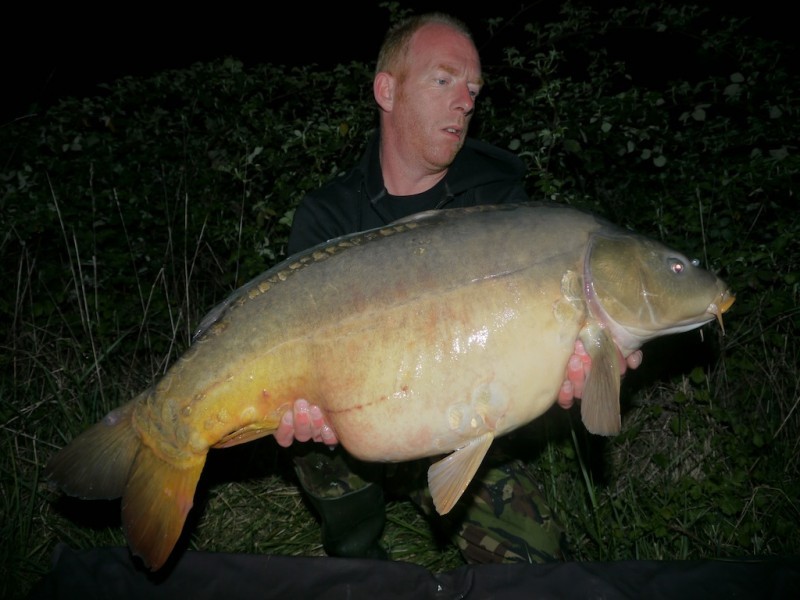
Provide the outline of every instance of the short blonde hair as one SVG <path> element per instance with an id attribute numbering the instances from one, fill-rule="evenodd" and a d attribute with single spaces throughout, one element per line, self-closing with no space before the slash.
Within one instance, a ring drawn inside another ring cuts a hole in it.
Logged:
<path id="1" fill-rule="evenodd" d="M 393 25 L 388 31 L 381 46 L 378 56 L 375 73 L 396 71 L 408 54 L 411 39 L 416 32 L 423 27 L 430 24 L 439 24 L 449 27 L 462 34 L 474 44 L 472 35 L 468 27 L 462 20 L 447 14 L 439 12 L 431 12 L 426 14 L 411 16 Z"/>

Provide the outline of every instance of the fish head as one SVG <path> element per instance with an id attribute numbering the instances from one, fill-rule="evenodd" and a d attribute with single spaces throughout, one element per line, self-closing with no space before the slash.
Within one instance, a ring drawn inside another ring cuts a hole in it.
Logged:
<path id="1" fill-rule="evenodd" d="M 688 259 L 685 255 L 654 240 L 635 234 L 622 233 L 610 235 L 597 234 L 591 239 L 584 265 L 584 285 L 591 314 L 604 326 L 609 328 L 620 350 L 625 356 L 649 340 L 662 335 L 682 332 L 697 328 L 715 319 L 722 325 L 722 316 L 733 304 L 735 297 L 726 284 L 717 276 L 699 266 L 699 261 Z"/>

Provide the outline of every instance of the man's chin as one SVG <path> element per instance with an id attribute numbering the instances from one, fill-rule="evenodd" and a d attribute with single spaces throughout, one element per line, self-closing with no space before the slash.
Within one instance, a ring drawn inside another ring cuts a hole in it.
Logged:
<path id="1" fill-rule="evenodd" d="M 437 159 L 435 162 L 442 168 L 446 168 L 451 165 L 463 145 L 463 141 L 447 149 L 437 153 Z"/>

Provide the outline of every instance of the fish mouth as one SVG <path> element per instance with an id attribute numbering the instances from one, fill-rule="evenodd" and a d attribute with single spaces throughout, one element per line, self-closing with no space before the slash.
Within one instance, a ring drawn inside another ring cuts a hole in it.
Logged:
<path id="1" fill-rule="evenodd" d="M 735 295 L 728 289 L 719 294 L 715 301 L 710 304 L 706 310 L 706 311 L 715 317 L 721 329 L 723 336 L 725 333 L 722 314 L 729 310 L 735 301 Z"/>

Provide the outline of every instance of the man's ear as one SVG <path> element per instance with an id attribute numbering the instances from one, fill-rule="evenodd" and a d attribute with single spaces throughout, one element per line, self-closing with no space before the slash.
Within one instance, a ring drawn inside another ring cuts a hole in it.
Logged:
<path id="1" fill-rule="evenodd" d="M 396 81 L 393 76 L 386 72 L 379 72 L 374 76 L 373 87 L 373 91 L 375 99 L 380 108 L 385 111 L 390 112 L 393 106 L 394 100 Z"/>

